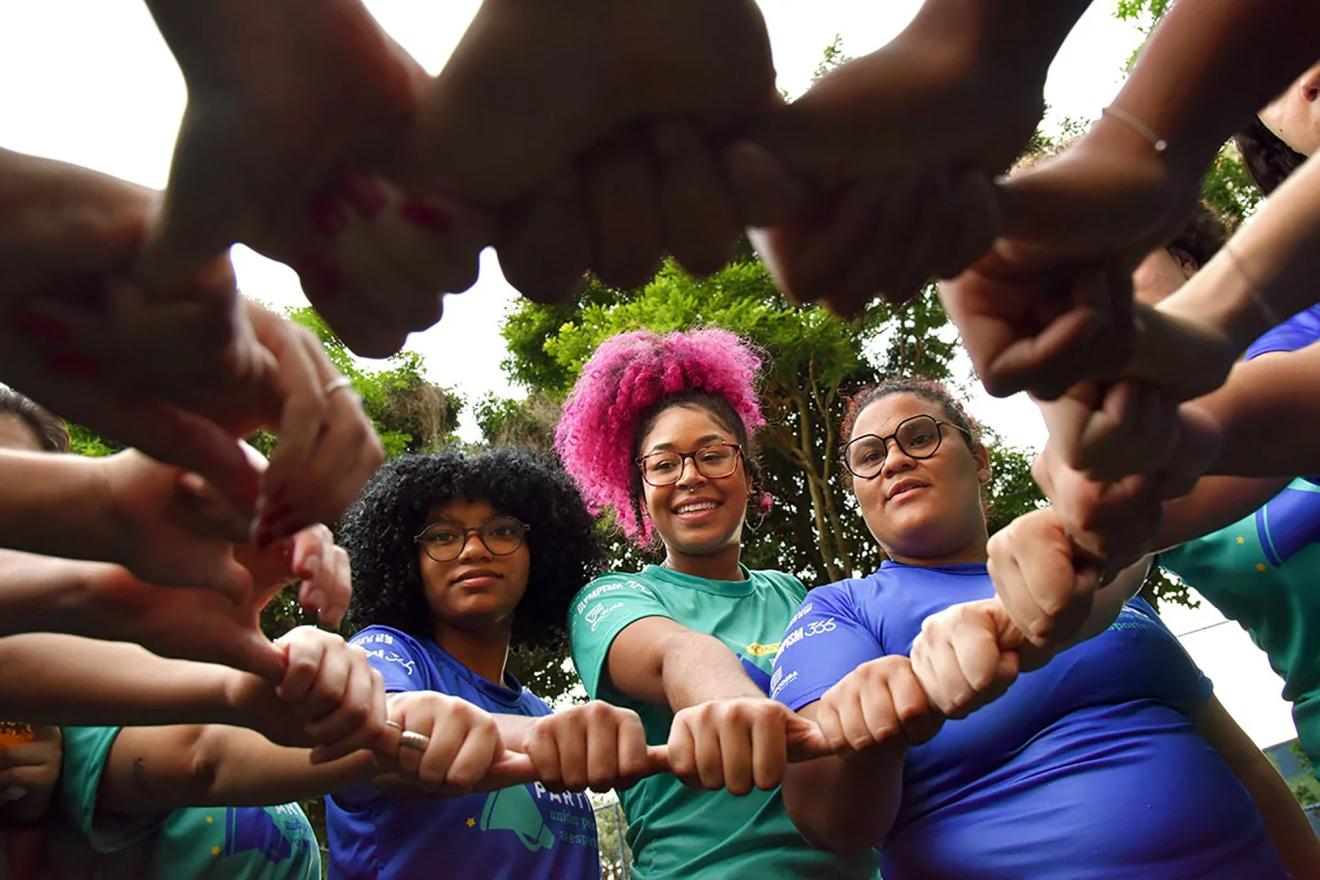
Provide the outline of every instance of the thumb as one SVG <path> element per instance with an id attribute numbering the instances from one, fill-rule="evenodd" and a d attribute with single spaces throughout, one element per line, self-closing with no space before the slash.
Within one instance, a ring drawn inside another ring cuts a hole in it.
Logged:
<path id="1" fill-rule="evenodd" d="M 671 767 L 669 762 L 667 746 L 647 746 L 647 768 L 646 775 L 671 772 Z"/>
<path id="2" fill-rule="evenodd" d="M 788 741 L 788 760 L 792 763 L 807 761 L 817 758 L 832 756 L 834 752 L 820 728 L 815 722 L 797 715 L 800 723 L 790 725 Z"/>
<path id="3" fill-rule="evenodd" d="M 487 792 L 506 787 L 538 781 L 539 777 L 530 757 L 524 754 L 510 751 L 506 749 L 496 756 L 486 773 L 473 789 L 474 792 Z"/>
<path id="4" fill-rule="evenodd" d="M 228 646 L 222 655 L 224 663 L 237 669 L 255 674 L 273 685 L 279 685 L 285 675 L 287 658 L 285 651 L 271 642 L 255 626 L 250 628 L 245 627 L 232 637 L 225 637 Z"/>

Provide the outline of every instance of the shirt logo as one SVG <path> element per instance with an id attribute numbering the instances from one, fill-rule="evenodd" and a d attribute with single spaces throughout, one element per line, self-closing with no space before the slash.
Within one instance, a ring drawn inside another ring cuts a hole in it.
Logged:
<path id="1" fill-rule="evenodd" d="M 746 651 L 750 656 L 760 657 L 774 655 L 779 651 L 781 642 L 769 643 L 764 643 L 754 642 L 745 646 Z"/>

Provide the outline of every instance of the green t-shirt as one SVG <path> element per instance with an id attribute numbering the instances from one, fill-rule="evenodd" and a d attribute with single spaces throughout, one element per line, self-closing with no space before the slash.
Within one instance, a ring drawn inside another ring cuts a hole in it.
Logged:
<path id="1" fill-rule="evenodd" d="M 743 570 L 746 580 L 732 582 L 704 579 L 650 564 L 639 573 L 608 574 L 589 583 L 573 600 L 568 620 L 573 660 L 589 695 L 638 712 L 651 745 L 666 744 L 674 713 L 664 708 L 622 696 L 603 679 L 608 651 L 615 637 L 630 624 L 642 618 L 660 616 L 720 639 L 741 661 L 750 678 L 768 692 L 773 659 L 790 620 L 807 593 L 797 578 L 779 572 Z M 628 823 L 627 840 L 634 854 L 633 876 L 641 880 L 680 878 L 684 880 L 763 880 L 770 877 L 870 878 L 876 875 L 873 852 L 848 862 L 808 846 L 786 812 L 779 789 L 736 797 L 726 791 L 706 792 L 687 788 L 671 775 L 663 774 L 645 779 L 620 795 Z"/>
<path id="2" fill-rule="evenodd" d="M 48 857 L 53 876 L 59 880 L 225 880 L 320 880 L 320 853 L 314 833 L 302 810 L 295 804 L 265 807 L 187 807 L 137 821 L 97 814 L 96 803 L 102 772 L 120 727 L 64 727 L 62 774 L 54 805 L 55 820 L 48 828 Z"/>
<path id="3" fill-rule="evenodd" d="M 1195 540 L 1160 555 L 1159 563 L 1196 589 L 1228 618 L 1238 621 L 1267 656 L 1273 669 L 1286 681 L 1282 696 L 1293 703 L 1293 716 L 1301 745 L 1320 774 L 1320 582 L 1320 486 L 1308 479 L 1297 479 L 1254 514 L 1217 532 Z"/>

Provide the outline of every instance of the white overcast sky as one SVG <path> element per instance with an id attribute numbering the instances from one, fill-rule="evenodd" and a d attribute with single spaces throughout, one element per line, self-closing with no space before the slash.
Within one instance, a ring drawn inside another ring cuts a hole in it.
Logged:
<path id="1" fill-rule="evenodd" d="M 140 0 L 2 0 L 0 10 L 0 146 L 73 162 L 153 187 L 164 186 L 174 134 L 186 100 L 179 72 Z M 793 96 L 804 91 L 826 45 L 839 33 L 849 55 L 866 54 L 898 33 L 920 5 L 918 1 L 860 2 L 856 0 L 760 0 L 771 38 L 780 87 Z M 517 396 L 498 368 L 504 348 L 499 332 L 502 316 L 515 298 L 489 252 L 483 256 L 481 280 L 464 295 L 448 297 L 442 323 L 409 339 L 408 348 L 423 353 L 431 379 L 476 399 L 489 392 Z M 1184 638 L 1185 645 L 1218 686 L 1219 696 L 1258 743 L 1266 746 L 1294 736 L 1286 705 L 1277 697 L 1281 684 L 1241 630 L 1206 608 L 1190 612 L 1173 609 L 1166 617 L 1179 634 L 1209 626 Z M 1141 38 L 1135 28 L 1112 19 L 1112 0 L 1097 0 L 1075 29 L 1051 69 L 1045 95 L 1053 117 L 1094 118 L 1118 88 L 1122 64 Z M 476 0 L 366 0 L 384 27 L 430 71 L 439 71 L 476 9 Z M 305 304 L 293 272 L 240 247 L 234 251 L 243 292 L 280 307 Z M 1035 449 L 1045 434 L 1033 405 L 1023 399 L 996 401 L 981 396 L 972 403 L 978 416 L 1015 444 Z M 475 428 L 468 420 L 462 432 L 472 437 Z"/>

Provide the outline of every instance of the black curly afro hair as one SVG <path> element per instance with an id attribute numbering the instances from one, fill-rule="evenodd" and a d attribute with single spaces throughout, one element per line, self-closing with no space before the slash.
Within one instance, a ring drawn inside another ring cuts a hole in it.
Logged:
<path id="1" fill-rule="evenodd" d="M 559 643 L 572 595 L 598 573 L 604 555 L 589 515 L 573 483 L 553 459 L 527 450 L 507 447 L 473 454 L 451 451 L 401 456 L 382 466 L 340 523 L 339 541 L 350 555 L 354 588 L 346 620 L 352 630 L 379 623 L 422 637 L 432 637 L 432 619 L 418 567 L 415 537 L 424 527 L 429 510 L 452 499 L 486 500 L 496 509 L 529 524 L 530 571 L 527 592 L 514 613 L 512 642 L 520 648 Z"/>

